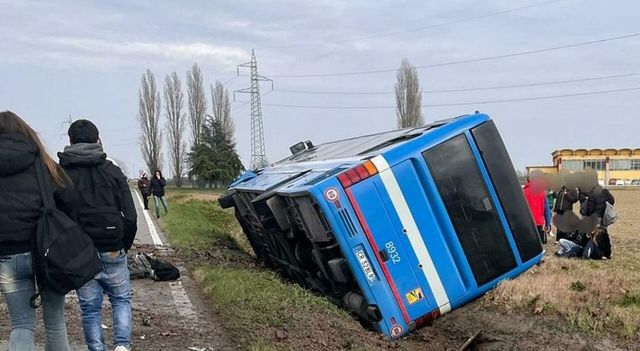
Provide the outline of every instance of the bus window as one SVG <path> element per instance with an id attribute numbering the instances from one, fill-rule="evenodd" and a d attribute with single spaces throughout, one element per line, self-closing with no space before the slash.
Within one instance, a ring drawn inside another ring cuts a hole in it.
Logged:
<path id="1" fill-rule="evenodd" d="M 505 147 L 493 121 L 489 121 L 471 130 L 491 178 L 513 234 L 522 262 L 526 262 L 539 254 L 542 250 L 538 235 L 512 164 Z"/>
<path id="2" fill-rule="evenodd" d="M 478 168 L 476 161 L 465 135 L 460 135 L 423 152 L 423 156 L 434 179 L 439 193 L 441 197 L 478 285 L 478 287 L 504 274 L 516 267 L 516 262 L 508 241 L 502 224 L 489 193 L 483 177 Z"/>

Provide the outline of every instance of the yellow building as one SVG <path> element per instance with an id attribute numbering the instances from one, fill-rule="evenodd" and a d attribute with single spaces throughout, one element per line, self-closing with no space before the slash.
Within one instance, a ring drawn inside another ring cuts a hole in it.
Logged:
<path id="1" fill-rule="evenodd" d="M 530 176 L 534 173 L 543 174 L 549 174 L 554 175 L 558 173 L 558 168 L 555 166 L 530 166 L 526 167 L 527 171 L 527 175 Z"/>
<path id="2" fill-rule="evenodd" d="M 632 149 L 628 148 L 620 149 L 567 149 L 557 150 L 552 153 L 554 167 L 558 170 L 579 171 L 589 168 L 597 171 L 599 180 L 606 184 L 615 179 L 620 184 L 620 179 L 625 184 L 629 184 L 634 180 L 640 179 L 640 148 Z"/>

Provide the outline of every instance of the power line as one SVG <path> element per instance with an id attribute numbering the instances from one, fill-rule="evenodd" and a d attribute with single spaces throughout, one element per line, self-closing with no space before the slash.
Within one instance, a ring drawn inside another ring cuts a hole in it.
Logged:
<path id="1" fill-rule="evenodd" d="M 421 69 L 448 66 L 470 63 L 488 61 L 493 60 L 540 53 L 553 51 L 597 44 L 640 36 L 640 33 L 633 33 L 624 35 L 577 43 L 541 49 L 523 51 L 512 53 L 485 57 L 454 61 L 423 65 L 413 66 L 417 69 Z M 347 76 L 382 73 L 396 72 L 397 68 L 362 71 L 339 72 L 333 73 L 320 73 L 298 74 L 271 74 L 270 77 L 287 78 L 299 78 L 322 77 L 343 76 Z"/>
<path id="2" fill-rule="evenodd" d="M 251 103 L 251 101 L 245 101 L 247 102 L 242 102 L 242 103 L 230 109 L 230 113 L 231 112 L 238 109 L 243 107 Z M 263 94 L 260 95 L 263 97 L 273 92 L 275 90 L 270 90 Z M 232 102 L 236 102 L 238 101 L 234 101 Z"/>
<path id="3" fill-rule="evenodd" d="M 518 11 L 541 6 L 561 1 L 563 0 L 546 0 L 538 3 L 517 7 L 476 16 L 468 17 L 457 19 L 447 22 L 405 29 L 389 32 L 380 33 L 344 39 L 332 40 L 333 43 L 343 43 L 378 38 L 398 35 L 406 33 L 422 31 L 429 29 L 462 23 L 495 16 Z M 314 46 L 318 44 L 304 43 L 296 44 L 277 46 L 263 47 L 257 49 L 282 49 Z"/>
<path id="4" fill-rule="evenodd" d="M 640 71 L 633 73 L 601 76 L 563 80 L 537 82 L 517 84 L 479 87 L 465 88 L 440 89 L 432 90 L 423 90 L 422 93 L 427 94 L 439 93 L 464 92 L 490 90 L 514 88 L 530 87 L 571 83 L 591 81 L 629 77 L 640 75 Z M 394 95 L 396 92 L 384 91 L 328 91 L 313 91 L 289 89 L 282 89 L 276 88 L 275 91 L 279 92 L 297 94 L 320 95 Z"/>
<path id="5" fill-rule="evenodd" d="M 234 75 L 233 77 L 229 79 L 222 83 L 220 83 L 224 86 L 239 77 L 239 75 Z"/>
<path id="6" fill-rule="evenodd" d="M 582 96 L 604 94 L 640 90 L 640 87 L 634 87 L 632 88 L 616 89 L 567 94 L 532 97 L 494 100 L 489 100 L 470 102 L 447 103 L 439 104 L 424 104 L 420 106 L 424 108 L 429 107 L 442 107 L 463 106 L 500 103 L 532 101 L 551 99 Z M 329 109 L 352 110 L 365 110 L 388 109 L 395 109 L 397 106 L 334 106 L 312 105 L 271 104 L 265 103 L 264 106 L 305 109 Z"/>

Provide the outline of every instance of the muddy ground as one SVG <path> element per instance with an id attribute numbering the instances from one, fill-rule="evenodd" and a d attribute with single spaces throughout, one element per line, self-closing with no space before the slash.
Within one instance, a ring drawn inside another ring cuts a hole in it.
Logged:
<path id="1" fill-rule="evenodd" d="M 190 346 L 194 350 L 237 350 L 240 345 L 235 345 L 225 332 L 215 314 L 211 313 L 207 305 L 199 296 L 198 289 L 184 269 L 179 283 L 155 282 L 149 279 L 132 280 L 132 294 L 133 330 L 132 337 L 134 350 L 189 350 Z M 75 294 L 71 293 L 66 299 L 67 330 L 73 350 L 85 350 L 81 322 L 80 311 Z M 180 257 L 171 250 L 157 250 L 149 246 L 138 248 L 147 253 L 152 253 L 163 260 L 171 262 L 182 268 L 185 267 Z M 171 287 L 177 284 L 181 285 L 187 293 L 194 313 L 190 313 L 190 309 L 180 312 L 181 307 L 174 296 L 178 290 Z M 6 312 L 6 305 L 1 301 L 0 306 L 0 340 L 7 341 L 10 330 L 10 324 Z M 105 327 L 105 341 L 111 346 L 112 335 L 111 310 L 105 296 L 103 319 Z M 36 340 L 37 344 L 43 344 L 43 335 L 40 310 Z M 6 346 L 0 342 L 0 349 Z M 135 248 L 130 254 L 136 253 Z"/>
<path id="2" fill-rule="evenodd" d="M 494 306 L 487 296 L 464 307 L 451 312 L 405 338 L 394 342 L 389 342 L 375 332 L 365 330 L 354 320 L 333 318 L 320 311 L 304 312 L 297 306 L 289 306 L 291 314 L 302 314 L 303 326 L 285 326 L 277 329 L 259 325 L 246 326 L 256 332 L 265 344 L 281 350 L 459 350 L 469 337 L 479 334 L 467 350 L 640 350 L 640 345 L 636 341 L 608 336 L 594 336 L 575 331 L 560 316 L 540 316 L 525 312 L 506 312 L 499 306 Z M 248 348 L 246 344 L 240 344 L 243 337 L 237 328 L 226 328 L 234 321 L 226 321 L 213 307 L 215 302 L 203 297 L 190 275 L 183 267 L 193 268 L 205 264 L 219 264 L 232 265 L 260 270 L 251 257 L 232 248 L 218 246 L 206 251 L 177 251 L 170 249 L 157 250 L 150 246 L 139 246 L 146 252 L 151 252 L 183 268 L 183 277 L 180 282 L 192 307 L 181 306 L 180 299 L 176 299 L 172 283 L 155 282 L 148 280 L 133 280 L 133 350 L 240 350 Z M 626 226 L 615 230 L 626 231 L 637 231 L 640 227 L 640 191 L 622 193 L 619 206 L 625 206 L 625 215 L 634 217 L 625 219 Z M 67 299 L 67 327 L 74 349 L 84 349 L 79 310 L 75 296 L 69 295 Z M 0 301 L 0 340 L 7 340 L 10 328 L 4 303 Z M 105 318 L 105 338 L 111 340 L 111 323 Z M 40 323 L 36 339 L 42 344 L 42 332 Z M 7 346 L 0 341 L 0 349 Z M 105 316 L 111 312 L 107 306 Z"/>

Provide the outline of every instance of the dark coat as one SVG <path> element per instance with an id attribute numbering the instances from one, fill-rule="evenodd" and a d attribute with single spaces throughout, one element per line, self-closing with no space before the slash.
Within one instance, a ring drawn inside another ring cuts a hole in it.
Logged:
<path id="1" fill-rule="evenodd" d="M 101 252 L 117 251 L 123 248 L 127 250 L 132 246 L 137 230 L 137 214 L 127 180 L 121 169 L 106 159 L 106 155 L 102 151 L 91 154 L 83 155 L 71 154 L 66 151 L 58 154 L 61 164 L 73 182 L 78 192 L 80 208 L 78 212 L 78 221 L 82 228 L 92 239 L 97 250 Z M 116 225 L 111 224 L 113 221 Z"/>
<path id="2" fill-rule="evenodd" d="M 574 203 L 578 202 L 578 193 L 576 189 L 570 190 L 563 186 L 560 190 L 557 191 L 556 196 L 556 201 L 553 210 L 555 213 L 562 214 L 567 211 L 572 211 Z"/>
<path id="3" fill-rule="evenodd" d="M 165 192 L 166 180 L 163 178 L 158 179 L 154 176 L 151 180 L 150 186 L 151 190 L 151 193 L 155 196 L 161 197 L 165 195 Z"/>
<path id="4" fill-rule="evenodd" d="M 597 217 L 602 218 L 606 209 L 606 201 L 613 205 L 615 204 L 615 199 L 608 189 L 603 189 L 599 184 L 593 188 L 587 193 L 580 193 L 580 200 L 582 204 L 581 209 L 581 215 L 586 216 L 590 216 L 595 214 Z"/>
<path id="5" fill-rule="evenodd" d="M 150 183 L 149 179 L 145 177 L 144 178 L 140 178 L 138 181 L 138 188 L 142 195 L 144 196 L 148 196 L 151 194 Z"/>
<path id="6" fill-rule="evenodd" d="M 26 138 L 20 135 L 8 134 L 0 134 L 0 255 L 10 255 L 29 252 L 31 248 L 30 241 L 36 231 L 41 209 L 43 205 L 36 177 L 35 162 L 38 152 L 36 145 Z M 59 187 L 51 180 L 54 191 L 54 199 L 58 208 L 72 217 L 77 199 L 73 186 L 69 184 L 65 188 Z"/>

